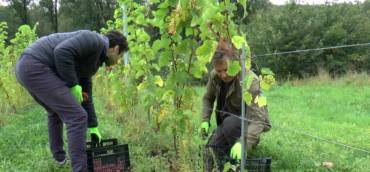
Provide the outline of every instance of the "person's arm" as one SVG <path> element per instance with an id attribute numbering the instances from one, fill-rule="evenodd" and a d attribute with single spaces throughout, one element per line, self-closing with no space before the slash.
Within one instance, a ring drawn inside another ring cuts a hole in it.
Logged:
<path id="1" fill-rule="evenodd" d="M 215 94 L 216 89 L 213 82 L 213 77 L 214 77 L 212 73 L 211 73 L 207 83 L 206 90 L 206 91 L 203 97 L 203 103 L 202 120 L 204 122 L 209 122 L 212 114 L 215 100 L 216 99 Z"/>
<path id="2" fill-rule="evenodd" d="M 65 81 L 68 87 L 72 87 L 78 84 L 79 81 L 76 70 L 77 67 L 75 63 L 77 59 L 80 59 L 84 57 L 88 57 L 93 54 L 97 51 L 99 46 L 99 42 L 97 34 L 90 31 L 81 31 L 77 35 L 66 40 L 65 40 L 57 45 L 54 50 L 54 57 L 56 69 L 57 74 L 60 76 L 63 81 Z"/>
<path id="3" fill-rule="evenodd" d="M 86 92 L 88 95 L 88 99 L 82 103 L 83 108 L 85 109 L 88 115 L 88 128 L 98 127 L 98 123 L 94 106 L 92 92 L 92 82 L 91 78 L 80 78 L 79 82 L 82 87 L 83 92 Z"/>

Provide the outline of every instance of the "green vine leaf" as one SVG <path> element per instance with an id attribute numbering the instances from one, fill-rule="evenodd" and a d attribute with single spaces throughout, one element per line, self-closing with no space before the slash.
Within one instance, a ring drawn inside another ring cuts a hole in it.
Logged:
<path id="1" fill-rule="evenodd" d="M 230 60 L 232 61 L 229 61 L 228 65 L 227 74 L 230 76 L 235 76 L 241 71 L 241 67 L 239 61 L 235 60 Z"/>
<path id="2" fill-rule="evenodd" d="M 202 76 L 203 72 L 207 72 L 207 68 L 201 63 L 199 62 L 201 61 L 198 61 L 194 62 L 191 73 L 192 73 L 194 77 L 199 79 L 203 77 Z"/>
<path id="3" fill-rule="evenodd" d="M 245 79 L 244 80 L 244 90 L 247 91 L 249 90 L 253 82 L 254 78 L 254 76 L 252 75 L 246 75 Z"/>
<path id="4" fill-rule="evenodd" d="M 251 105 L 252 99 L 252 98 L 251 94 L 247 91 L 246 90 L 243 94 L 243 98 L 244 102 L 248 105 Z"/>
<path id="5" fill-rule="evenodd" d="M 159 61 L 159 66 L 162 67 L 168 65 L 169 61 L 170 61 L 171 53 L 170 51 L 164 51 L 160 54 Z"/>
<path id="6" fill-rule="evenodd" d="M 261 70 L 261 74 L 264 75 L 270 75 L 274 76 L 275 74 L 270 70 L 272 69 L 266 68 L 262 68 Z"/>
<path id="7" fill-rule="evenodd" d="M 217 42 L 212 40 L 206 40 L 201 46 L 197 48 L 196 53 L 197 56 L 200 61 L 205 62 L 210 62 L 217 47 Z"/>
<path id="8" fill-rule="evenodd" d="M 233 36 L 232 39 L 232 43 L 234 44 L 235 48 L 240 49 L 242 48 L 243 43 L 246 43 L 245 39 L 241 36 Z"/>

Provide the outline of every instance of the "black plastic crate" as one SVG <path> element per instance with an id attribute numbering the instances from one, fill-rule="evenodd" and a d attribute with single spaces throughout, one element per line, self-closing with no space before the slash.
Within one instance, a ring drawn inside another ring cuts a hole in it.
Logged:
<path id="1" fill-rule="evenodd" d="M 271 172 L 271 167 L 272 159 L 269 157 L 265 157 L 263 158 L 250 158 L 246 159 L 245 165 L 244 169 L 245 169 L 249 172 Z M 230 163 L 232 166 L 232 168 L 228 169 L 228 172 L 236 172 L 240 171 L 240 165 L 242 165 L 235 160 L 231 160 Z"/>
<path id="2" fill-rule="evenodd" d="M 91 143 L 92 142 L 87 143 L 87 150 L 88 172 L 123 172 L 130 171 L 130 167 L 129 150 L 128 145 L 126 144 L 119 145 L 117 139 L 109 139 L 107 140 L 103 140 L 101 144 Z"/>
<path id="3" fill-rule="evenodd" d="M 109 146 L 118 145 L 118 140 L 116 139 L 103 139 L 100 143 L 96 142 L 87 142 L 87 149 L 89 149 L 99 147 L 104 147 Z"/>
<path id="4" fill-rule="evenodd" d="M 265 157 L 267 158 L 252 158 L 246 159 L 245 168 L 246 170 L 247 168 L 248 172 L 271 172 L 271 167 L 272 159 L 269 157 Z"/>
<path id="5" fill-rule="evenodd" d="M 206 145 L 203 154 L 203 165 L 204 171 L 212 171 L 216 170 L 223 171 L 226 167 L 226 171 L 231 172 L 240 171 L 240 163 L 233 159 L 229 157 L 227 152 L 223 153 L 223 157 L 216 158 L 213 150 L 218 148 L 210 145 Z M 249 172 L 271 172 L 271 168 L 272 158 L 269 157 L 257 158 L 248 157 L 245 161 L 245 169 Z M 227 167 L 223 166 L 228 162 L 229 162 L 231 166 L 232 167 Z"/>

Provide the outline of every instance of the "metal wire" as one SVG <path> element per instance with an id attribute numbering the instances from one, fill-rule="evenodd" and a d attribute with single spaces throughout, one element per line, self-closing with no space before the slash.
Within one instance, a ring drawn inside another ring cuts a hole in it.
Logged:
<path id="1" fill-rule="evenodd" d="M 311 134 L 307 132 L 299 131 L 294 129 L 286 128 L 288 127 L 283 127 L 273 124 L 274 128 L 279 128 L 283 130 L 289 131 L 293 133 L 306 136 L 320 141 L 325 142 L 336 145 L 344 147 L 350 149 L 365 153 L 369 155 L 370 155 L 370 151 L 363 148 L 361 148 L 346 144 L 336 141 L 327 139 L 317 136 Z M 259 123 L 262 124 L 268 125 L 270 124 L 261 121 L 257 121 L 243 118 L 235 114 L 225 111 L 219 110 L 215 110 L 215 111 L 224 113 L 238 118 L 242 120 L 245 120 L 249 122 Z M 209 110 L 214 110 L 212 109 L 211 109 Z"/>
<path id="2" fill-rule="evenodd" d="M 370 46 L 370 42 L 368 43 L 362 43 L 346 45 L 342 45 L 326 47 L 316 48 L 309 49 L 305 49 L 290 51 L 282 52 L 270 53 L 266 54 L 252 55 L 252 57 L 262 57 L 271 56 L 287 54 L 300 53 L 304 52 L 317 51 L 333 49 L 347 48 L 352 47 L 366 46 Z"/>

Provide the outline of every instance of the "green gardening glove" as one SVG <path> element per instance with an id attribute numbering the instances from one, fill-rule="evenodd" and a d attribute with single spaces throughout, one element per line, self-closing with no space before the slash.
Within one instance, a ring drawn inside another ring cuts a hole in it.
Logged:
<path id="1" fill-rule="evenodd" d="M 201 131 L 202 137 L 207 137 L 208 136 L 209 128 L 209 122 L 202 122 L 201 125 L 200 129 L 201 127 Z"/>
<path id="2" fill-rule="evenodd" d="M 230 157 L 236 160 L 241 160 L 242 154 L 242 146 L 240 142 L 236 142 L 232 147 L 230 153 Z"/>
<path id="3" fill-rule="evenodd" d="M 71 93 L 75 98 L 77 102 L 81 104 L 83 101 L 82 91 L 82 87 L 79 85 L 75 85 L 74 87 L 70 88 Z"/>
<path id="4" fill-rule="evenodd" d="M 102 137 L 97 127 L 92 127 L 94 128 L 89 128 L 89 132 L 91 139 L 91 141 L 96 143 L 100 143 L 102 139 Z"/>

